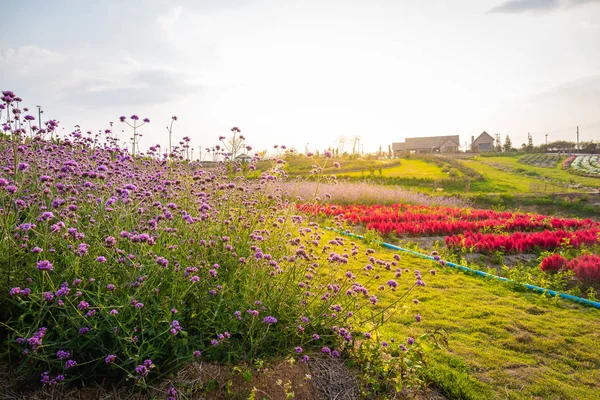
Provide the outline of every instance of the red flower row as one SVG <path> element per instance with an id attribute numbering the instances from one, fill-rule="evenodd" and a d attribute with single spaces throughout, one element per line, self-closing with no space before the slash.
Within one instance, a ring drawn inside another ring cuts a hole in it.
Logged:
<path id="1" fill-rule="evenodd" d="M 461 248 L 472 249 L 477 252 L 484 253 L 491 253 L 498 251 L 517 253 L 521 253 L 533 250 L 553 250 L 559 247 L 568 245 L 575 248 L 578 248 L 584 245 L 593 245 L 599 243 L 599 236 L 600 230 L 596 227 L 585 230 L 581 230 L 570 232 L 562 230 L 527 233 L 517 232 L 510 234 L 503 234 L 499 235 L 475 233 L 466 233 L 463 235 L 447 236 L 445 241 L 448 248 Z"/>
<path id="2" fill-rule="evenodd" d="M 545 258 L 544 259 L 539 267 L 544 271 L 549 272 L 555 272 L 562 269 L 566 269 L 574 271 L 576 277 L 583 281 L 592 282 L 600 282 L 600 256 L 593 254 L 582 255 L 569 261 L 559 254 L 554 254 Z"/>
<path id="3" fill-rule="evenodd" d="M 593 220 L 565 219 L 536 214 L 525 214 L 487 210 L 478 210 L 444 207 L 413 206 L 411 205 L 397 204 L 391 206 L 369 205 L 327 205 L 323 206 L 307 205 L 297 206 L 304 212 L 317 214 L 322 213 L 326 215 L 343 217 L 347 222 L 355 224 L 365 224 L 368 229 L 372 229 L 384 234 L 390 234 L 416 236 L 427 236 L 450 235 L 467 232 L 475 232 L 496 230 L 507 231 L 532 231 L 548 229 L 560 229 L 567 230 L 584 229 L 600 226 Z"/>

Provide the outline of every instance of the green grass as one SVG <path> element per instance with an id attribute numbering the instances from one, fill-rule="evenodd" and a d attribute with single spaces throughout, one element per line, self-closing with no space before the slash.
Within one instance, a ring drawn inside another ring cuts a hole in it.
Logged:
<path id="1" fill-rule="evenodd" d="M 285 169 L 288 174 L 292 176 L 302 175 L 304 176 L 309 175 L 314 165 L 317 164 L 321 166 L 325 166 L 324 171 L 329 174 L 343 174 L 355 172 L 359 174 L 363 171 L 367 175 L 371 169 L 376 172 L 380 168 L 389 168 L 399 164 L 399 159 L 384 159 L 380 160 L 369 158 L 360 158 L 348 159 L 334 158 L 325 160 L 323 157 L 319 158 L 309 158 L 302 155 L 289 155 L 285 157 L 286 162 Z M 258 170 L 264 171 L 273 166 L 273 161 L 260 161 L 257 166 Z M 335 168 L 333 164 L 337 161 L 340 163 L 340 168 Z"/>
<path id="2" fill-rule="evenodd" d="M 449 398 L 482 399 L 597 399 L 600 388 L 600 340 L 600 310 L 581 306 L 564 300 L 552 299 L 533 293 L 516 291 L 504 284 L 461 273 L 449 267 L 443 268 L 428 261 L 403 254 L 399 266 L 411 269 L 398 279 L 401 288 L 396 292 L 386 291 L 378 293 L 381 308 L 394 300 L 395 296 L 414 281 L 412 269 L 420 269 L 428 286 L 409 295 L 406 305 L 397 309 L 387 324 L 380 332 L 381 338 L 405 341 L 407 336 L 416 336 L 425 329 L 431 331 L 442 327 L 449 335 L 449 350 L 438 350 L 431 354 L 431 362 L 428 374 Z M 358 259 L 350 262 L 349 267 L 359 276 L 365 273 L 364 266 L 369 262 L 362 252 Z M 391 260 L 393 252 L 380 249 L 374 256 L 378 259 Z M 382 277 L 382 282 L 375 282 L 369 289 L 376 293 L 378 284 L 386 284 Z M 418 312 L 424 320 L 417 324 L 413 316 Z M 434 267 L 439 273 L 433 277 L 427 272 Z M 415 305 L 409 301 L 417 297 L 421 304 Z"/>
<path id="3" fill-rule="evenodd" d="M 585 186 L 594 187 L 600 187 L 600 179 L 597 178 L 585 177 L 572 174 L 567 171 L 562 169 L 562 162 L 567 158 L 563 156 L 554 168 L 548 168 L 538 167 L 520 163 L 518 162 L 522 155 L 513 157 L 491 157 L 484 159 L 488 162 L 502 165 L 513 168 L 522 168 L 524 173 L 537 174 L 544 176 L 566 183 L 577 183 Z"/>
<path id="4" fill-rule="evenodd" d="M 408 178 L 437 179 L 447 179 L 449 174 L 442 172 L 442 169 L 435 165 L 418 159 L 400 159 L 401 165 L 399 165 L 387 168 L 382 168 L 381 176 L 395 178 L 395 177 Z M 345 173 L 343 175 L 352 176 L 363 176 L 368 177 L 369 173 L 368 168 L 364 172 L 360 171 Z M 380 176 L 377 168 L 374 175 Z"/>
<path id="5" fill-rule="evenodd" d="M 530 185 L 539 184 L 539 179 L 534 178 L 500 170 L 487 164 L 488 158 L 484 160 L 461 160 L 461 162 L 468 166 L 477 170 L 484 175 L 485 180 L 472 182 L 470 190 L 472 192 L 503 193 L 507 192 L 518 193 L 526 193 L 530 192 Z"/>
<path id="6" fill-rule="evenodd" d="M 476 169 L 485 175 L 486 180 L 472 183 L 471 188 L 472 192 L 502 193 L 507 192 L 530 193 L 532 186 L 541 186 L 544 182 L 539 177 L 546 177 L 551 179 L 558 184 L 579 184 L 590 187 L 600 188 L 600 179 L 578 176 L 561 169 L 562 159 L 555 168 L 547 168 L 532 166 L 517 162 L 522 155 L 510 157 L 490 157 L 462 160 L 460 161 L 466 165 Z M 510 169 L 513 171 L 503 171 L 490 164 L 500 165 Z M 561 189 L 557 187 L 554 191 Z M 550 187 L 547 191 L 551 191 Z"/>

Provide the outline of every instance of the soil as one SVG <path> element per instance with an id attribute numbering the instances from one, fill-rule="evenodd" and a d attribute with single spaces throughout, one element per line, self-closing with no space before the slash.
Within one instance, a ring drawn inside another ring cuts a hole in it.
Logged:
<path id="1" fill-rule="evenodd" d="M 215 400 L 226 399 L 256 399 L 337 400 L 354 400 L 359 398 L 360 389 L 356 374 L 341 360 L 316 356 L 307 363 L 284 360 L 274 361 L 257 368 L 247 365 L 228 366 L 211 363 L 198 363 L 189 365 L 180 371 L 175 377 L 161 381 L 154 387 L 145 392 L 138 388 L 123 386 L 118 387 L 107 381 L 99 382 L 86 387 L 79 387 L 75 385 L 64 385 L 43 389 L 38 384 L 30 385 L 17 390 L 10 384 L 15 381 L 6 364 L 0 364 L 0 400 L 36 400 L 49 399 L 72 400 L 103 400 L 107 399 L 128 400 L 142 400 L 160 398 L 167 398 L 167 390 L 173 386 L 179 391 L 178 398 Z M 423 390 L 404 390 L 400 393 L 388 393 L 386 399 L 447 400 L 438 390 L 427 388 Z"/>

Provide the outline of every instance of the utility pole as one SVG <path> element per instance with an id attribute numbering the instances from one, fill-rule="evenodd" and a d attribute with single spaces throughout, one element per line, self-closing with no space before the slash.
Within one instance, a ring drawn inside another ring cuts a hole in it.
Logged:
<path id="1" fill-rule="evenodd" d="M 546 148 L 548 144 L 548 134 L 545 134 L 546 140 Z M 547 149 L 546 150 L 547 152 Z"/>
<path id="2" fill-rule="evenodd" d="M 42 122 L 41 115 L 43 112 L 40 105 L 35 106 L 38 108 L 38 126 L 41 130 L 42 128 Z"/>

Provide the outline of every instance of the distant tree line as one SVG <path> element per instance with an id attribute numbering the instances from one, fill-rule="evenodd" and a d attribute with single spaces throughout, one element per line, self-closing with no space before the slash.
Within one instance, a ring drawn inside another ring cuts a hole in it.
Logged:
<path id="1" fill-rule="evenodd" d="M 582 153 L 591 153 L 593 154 L 600 153 L 600 142 L 588 141 L 580 141 L 578 147 L 576 142 L 572 141 L 559 140 L 534 146 L 530 135 L 528 138 L 528 143 L 521 144 L 520 148 L 513 148 L 509 134 L 505 138 L 504 143 L 497 142 L 494 148 L 494 153 L 505 153 L 524 152 L 522 153 L 554 152 L 558 153 L 560 152 L 573 153 L 577 152 Z"/>

